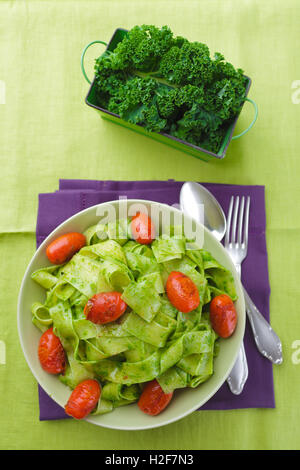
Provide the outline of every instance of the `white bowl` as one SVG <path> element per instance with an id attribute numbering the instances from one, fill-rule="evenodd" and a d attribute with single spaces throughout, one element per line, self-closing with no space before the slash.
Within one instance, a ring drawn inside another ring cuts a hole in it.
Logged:
<path id="1" fill-rule="evenodd" d="M 136 404 L 120 407 L 108 414 L 96 416 L 87 416 L 86 421 L 104 427 L 123 430 L 136 430 L 153 428 L 165 425 L 181 419 L 196 410 L 211 398 L 225 381 L 233 366 L 243 340 L 245 325 L 245 307 L 242 287 L 234 266 L 229 256 L 222 245 L 204 227 L 204 248 L 209 251 L 220 263 L 232 272 L 235 282 L 238 298 L 235 304 L 238 315 L 238 322 L 234 334 L 228 339 L 221 339 L 220 352 L 214 363 L 214 373 L 210 379 L 195 389 L 189 389 L 176 390 L 172 401 L 168 407 L 159 415 L 152 417 L 141 412 Z M 120 201 L 112 201 L 107 203 L 97 205 L 80 212 L 70 218 L 57 227 L 44 241 L 37 250 L 28 266 L 21 285 L 18 302 L 18 328 L 21 345 L 28 364 L 37 381 L 53 400 L 54 400 L 63 408 L 66 403 L 70 394 L 70 389 L 59 381 L 57 377 L 47 373 L 41 368 L 37 354 L 38 344 L 41 333 L 33 324 L 31 320 L 31 306 L 35 301 L 45 302 L 45 291 L 31 279 L 31 273 L 40 268 L 50 264 L 46 256 L 46 247 L 54 239 L 61 234 L 73 231 L 83 232 L 87 227 L 98 223 L 99 217 L 96 213 L 97 208 L 112 205 L 119 211 Z M 128 208 L 133 204 L 143 203 L 149 209 L 152 204 L 159 206 L 161 211 L 173 214 L 179 210 L 170 206 L 150 201 L 140 200 L 127 200 Z"/>

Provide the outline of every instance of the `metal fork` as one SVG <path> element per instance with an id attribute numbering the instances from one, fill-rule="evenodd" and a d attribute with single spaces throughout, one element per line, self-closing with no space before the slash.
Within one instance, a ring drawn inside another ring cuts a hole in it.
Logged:
<path id="1" fill-rule="evenodd" d="M 228 216 L 228 229 L 226 233 L 225 246 L 233 261 L 240 276 L 241 274 L 241 264 L 247 255 L 248 241 L 249 218 L 250 202 L 250 198 L 248 195 L 245 208 L 245 197 L 242 198 L 239 212 L 239 196 L 235 200 L 231 198 Z M 261 354 L 275 364 L 281 364 L 283 359 L 282 356 L 282 347 L 280 339 L 263 316 L 255 305 L 244 287 L 243 287 L 246 309 L 257 347 Z M 230 228 L 233 213 L 231 241 L 229 241 L 230 237 Z M 243 235 L 242 233 L 244 213 L 244 208 L 245 210 L 245 221 Z M 237 218 L 238 220 L 238 234 L 236 238 L 236 232 Z"/>
<path id="2" fill-rule="evenodd" d="M 225 240 L 225 247 L 234 263 L 239 276 L 241 277 L 241 264 L 247 255 L 250 201 L 250 197 L 247 198 L 244 231 L 243 228 L 243 223 L 245 203 L 245 197 L 242 198 L 240 213 L 238 215 L 239 207 L 239 197 L 237 197 L 234 204 L 234 198 L 232 195 L 227 218 L 227 226 Z M 239 395 L 241 393 L 248 377 L 248 366 L 243 342 L 235 363 L 227 379 L 227 382 L 232 393 Z M 236 238 L 237 221 L 238 223 L 238 234 Z"/>
<path id="3" fill-rule="evenodd" d="M 247 255 L 249 222 L 250 202 L 250 198 L 248 195 L 245 208 L 245 197 L 242 198 L 239 212 L 239 196 L 235 200 L 232 195 L 229 208 L 225 241 L 225 247 L 234 263 L 238 273 L 241 277 L 241 264 Z M 280 364 L 282 361 L 282 347 L 280 339 L 260 312 L 255 305 L 244 287 L 243 287 L 246 309 L 257 347 L 261 354 L 275 364 Z M 231 390 L 236 394 L 240 394 L 247 379 L 248 373 L 248 367 L 243 344 L 236 362 L 227 380 Z M 236 235 L 237 224 L 238 222 L 238 232 Z M 243 228 L 243 221 L 244 223 L 244 231 Z M 231 232 L 231 240 L 230 237 L 230 230 Z"/>
<path id="4" fill-rule="evenodd" d="M 239 210 L 239 195 L 235 199 L 232 195 L 230 203 L 227 220 L 227 227 L 225 239 L 225 247 L 234 263 L 239 276 L 241 276 L 241 264 L 247 255 L 248 243 L 249 217 L 250 207 L 250 198 L 248 195 L 246 205 L 245 216 L 244 231 L 243 228 L 243 224 L 245 204 L 245 196 L 242 197 L 240 211 Z M 230 238 L 230 230 L 231 232 L 231 241 Z M 236 232 L 238 227 L 238 235 Z M 231 226 L 231 220 L 232 222 L 232 229 Z"/>

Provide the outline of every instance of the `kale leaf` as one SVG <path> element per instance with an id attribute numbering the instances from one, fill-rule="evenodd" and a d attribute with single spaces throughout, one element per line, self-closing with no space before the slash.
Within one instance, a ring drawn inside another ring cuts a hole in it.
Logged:
<path id="1" fill-rule="evenodd" d="M 178 138 L 216 153 L 218 152 L 228 128 L 240 111 L 244 101 L 247 80 L 241 69 L 235 69 L 233 65 L 225 61 L 223 54 L 217 53 L 211 58 L 209 48 L 205 44 L 198 42 L 191 42 L 181 37 L 175 37 L 168 26 L 158 28 L 152 25 L 134 26 L 113 51 L 107 51 L 95 61 L 95 72 L 98 102 L 100 106 L 118 115 L 128 122 L 144 126 L 148 131 L 168 133 Z"/>

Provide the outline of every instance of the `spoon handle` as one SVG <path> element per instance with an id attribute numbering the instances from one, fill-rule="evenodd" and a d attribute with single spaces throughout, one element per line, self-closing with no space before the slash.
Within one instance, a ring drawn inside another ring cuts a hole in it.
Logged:
<path id="1" fill-rule="evenodd" d="M 244 342 L 242 342 L 236 361 L 227 379 L 227 383 L 232 393 L 236 395 L 240 395 L 242 393 L 243 389 L 248 377 L 248 365 L 245 351 L 244 346 Z M 235 263 L 235 267 L 240 278 L 241 276 L 241 267 L 240 263 Z"/>
<path id="2" fill-rule="evenodd" d="M 242 342 L 237 358 L 231 371 L 227 378 L 227 382 L 230 389 L 233 394 L 238 395 L 242 392 L 246 381 L 248 377 L 248 368 L 244 345 Z"/>
<path id="3" fill-rule="evenodd" d="M 243 288 L 247 313 L 253 333 L 256 344 L 258 349 L 262 355 L 269 359 L 272 363 L 277 364 L 281 364 L 283 359 L 282 356 L 282 347 L 280 339 L 260 312 L 257 308 L 247 292 L 245 288 Z"/>

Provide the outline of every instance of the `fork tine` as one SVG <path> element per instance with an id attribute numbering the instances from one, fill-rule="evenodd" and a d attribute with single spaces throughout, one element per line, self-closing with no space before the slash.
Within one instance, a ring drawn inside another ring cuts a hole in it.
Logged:
<path id="1" fill-rule="evenodd" d="M 239 244 L 242 244 L 242 234 L 243 222 L 244 208 L 245 202 L 245 198 L 243 195 L 241 202 L 240 210 L 239 214 L 238 229 L 238 238 L 237 240 Z"/>
<path id="2" fill-rule="evenodd" d="M 229 244 L 230 232 L 231 221 L 232 215 L 232 211 L 233 207 L 234 197 L 232 196 L 230 200 L 230 202 L 227 219 L 226 235 L 225 240 L 225 245 L 227 245 Z"/>
<path id="3" fill-rule="evenodd" d="M 231 238 L 231 242 L 234 243 L 236 240 L 236 236 L 237 218 L 239 206 L 239 196 L 237 196 L 235 200 L 235 204 L 233 218 L 232 234 Z"/>
<path id="4" fill-rule="evenodd" d="M 250 196 L 247 197 L 245 216 L 244 234 L 244 239 L 243 243 L 244 243 L 246 248 L 247 248 L 248 242 L 249 221 L 250 203 Z"/>

